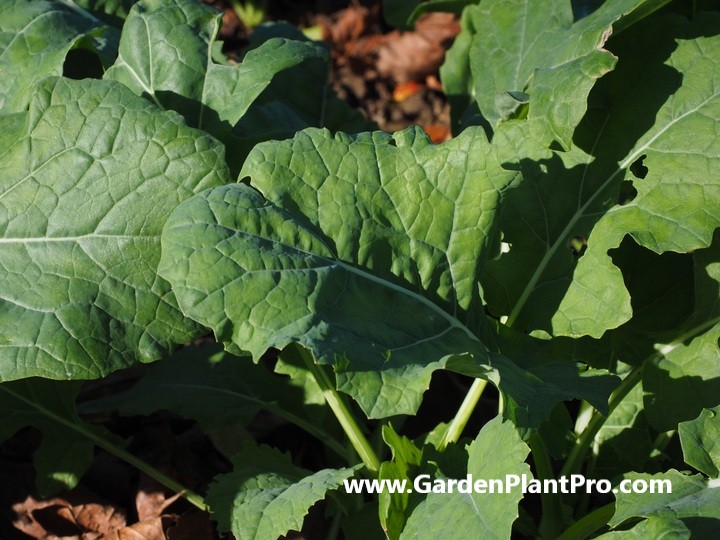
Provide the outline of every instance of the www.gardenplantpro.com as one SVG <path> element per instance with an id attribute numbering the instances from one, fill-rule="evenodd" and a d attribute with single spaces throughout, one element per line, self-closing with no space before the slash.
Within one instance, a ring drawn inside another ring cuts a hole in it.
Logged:
<path id="1" fill-rule="evenodd" d="M 43 433 L 33 447 L 38 501 L 74 489 L 99 455 L 114 455 L 188 501 L 171 518 L 179 524 L 191 506 L 209 513 L 219 536 L 271 540 L 299 531 L 307 538 L 546 538 L 712 538 L 720 534 L 720 133 L 720 14 L 715 2 L 674 0 L 576 0 L 383 1 L 385 21 L 406 29 L 427 12 L 448 10 L 458 14 L 461 28 L 440 69 L 441 85 L 451 104 L 453 138 L 435 145 L 420 127 L 383 133 L 334 95 L 328 84 L 330 52 L 286 23 L 261 24 L 231 60 L 218 39 L 222 14 L 194 0 L 1 0 L 0 14 L 0 441 L 31 425 Z M 175 459 L 167 449 L 147 458 L 126 443 L 123 416 L 150 415 L 162 409 L 192 422 L 209 458 L 189 468 L 218 467 L 212 483 L 169 472 L 160 461 Z M 529 489 L 474 489 L 477 480 L 516 478 Z M 546 489 L 574 479 L 583 479 L 583 489 Z M 82 384 L 114 373 L 119 385 Z M 170 527 L 156 526 L 157 538 L 173 538 Z"/>

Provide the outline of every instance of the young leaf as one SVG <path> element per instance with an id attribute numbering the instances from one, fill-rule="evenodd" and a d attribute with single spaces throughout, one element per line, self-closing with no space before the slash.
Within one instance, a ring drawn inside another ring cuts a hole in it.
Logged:
<path id="1" fill-rule="evenodd" d="M 61 382 L 34 378 L 21 381 L 0 384 L 0 441 L 4 441 L 17 431 L 27 426 L 35 427 L 43 432 L 42 441 L 34 459 L 34 463 L 37 475 L 37 486 L 41 496 L 51 496 L 63 489 L 73 489 L 92 462 L 94 453 L 93 437 L 100 436 L 102 431 L 81 421 L 75 409 L 75 398 L 80 388 L 80 382 Z"/>
<path id="2" fill-rule="evenodd" d="M 327 492 L 339 488 L 345 480 L 353 476 L 359 466 L 334 470 L 326 469 L 313 473 L 292 465 L 288 456 L 272 448 L 248 446 L 234 458 L 234 472 L 216 477 L 215 482 L 209 487 L 206 502 L 210 505 L 221 532 L 232 532 L 236 538 L 261 540 L 282 537 L 292 530 L 301 530 L 304 518 L 311 506 L 326 496 Z"/>
<path id="3" fill-rule="evenodd" d="M 396 433 L 390 424 L 383 426 L 382 433 L 383 439 L 392 451 L 392 459 L 382 463 L 379 473 L 378 478 L 391 480 L 407 480 L 408 486 L 412 482 L 411 471 L 417 473 L 422 457 L 422 452 L 407 438 Z M 406 493 L 392 493 L 384 491 L 378 495 L 380 523 L 388 538 L 394 540 L 398 538 L 405 524 L 412 494 Z"/>
<path id="4" fill-rule="evenodd" d="M 500 98 L 508 93 L 527 92 L 530 96 L 529 120 L 537 119 L 543 127 L 543 135 L 550 143 L 554 137 L 566 148 L 570 147 L 573 132 L 585 112 L 587 96 L 598 78 L 613 69 L 617 58 L 602 48 L 611 33 L 614 23 L 643 4 L 645 0 L 618 0 L 607 2 L 586 18 L 574 23 L 571 2 L 567 0 L 543 3 L 530 0 L 486 0 L 476 5 L 467 7 L 462 14 L 462 31 L 456 43 L 449 51 L 441 73 L 446 92 L 457 100 L 459 96 L 473 96 L 482 115 L 494 127 L 500 122 L 509 118 L 503 111 Z"/>
<path id="5" fill-rule="evenodd" d="M 516 145 L 516 155 L 529 156 L 519 161 L 524 181 L 508 194 L 501 219 L 502 239 L 512 247 L 488 266 L 482 283 L 491 312 L 497 316 L 508 316 L 508 324 L 527 330 L 541 329 L 554 335 L 600 337 L 607 329 L 617 327 L 631 318 L 630 299 L 618 269 L 607 252 L 620 244 L 626 235 L 631 235 L 638 244 L 659 253 L 666 251 L 685 252 L 710 245 L 713 231 L 720 223 L 720 191 L 716 188 L 720 170 L 720 141 L 714 125 L 720 118 L 720 77 L 716 68 L 720 58 L 720 37 L 697 37 L 720 31 L 720 16 L 710 15 L 691 24 L 676 16 L 633 27 L 636 32 L 623 33 L 613 45 L 622 57 L 616 70 L 601 80 L 592 96 L 606 105 L 590 111 L 576 133 L 578 149 L 537 159 L 530 140 L 519 140 L 518 122 L 495 134 Z M 622 179 L 632 180 L 638 195 L 632 200 L 617 205 Z M 696 133 L 708 133 L 701 152 L 697 152 Z"/>
<path id="6" fill-rule="evenodd" d="M 232 129 L 277 73 L 311 58 L 326 58 L 328 51 L 317 45 L 281 39 L 271 39 L 246 55 L 242 63 L 235 66 L 218 64 L 212 61 L 211 51 L 219 30 L 222 18 L 220 13 L 206 5 L 190 0 L 176 0 L 169 2 L 154 0 L 142 0 L 133 7 L 124 25 L 119 47 L 118 62 L 106 72 L 106 78 L 121 82 L 140 95 L 144 95 L 163 108 L 180 112 L 191 126 L 207 131 L 224 142 L 230 140 Z M 233 167 L 238 167 L 240 162 L 233 161 Z"/>
<path id="7" fill-rule="evenodd" d="M 87 12 L 69 2 L 54 0 L 8 0 L 0 3 L 0 112 L 7 113 L 20 112 L 26 109 L 33 93 L 31 89 L 35 83 L 49 75 L 63 75 L 63 65 L 70 50 L 78 48 L 88 49 L 98 54 L 105 65 L 111 64 L 117 51 L 117 33 Z"/>
<path id="8" fill-rule="evenodd" d="M 177 113 L 164 113 L 116 82 L 49 78 L 37 86 L 27 114 L 0 117 L 0 325 L 0 381 L 39 376 L 50 378 L 95 378 L 139 361 L 146 362 L 157 360 L 177 344 L 187 342 L 200 331 L 197 326 L 181 314 L 168 283 L 155 274 L 159 254 L 159 232 L 174 206 L 197 191 L 229 181 L 222 144 L 205 134 L 187 127 Z"/>
<path id="9" fill-rule="evenodd" d="M 678 430 L 685 457 L 687 463 L 711 478 L 720 478 L 720 419 L 718 415 L 720 406 L 713 409 L 704 409 L 698 418 L 694 420 L 680 423 Z"/>
<path id="10" fill-rule="evenodd" d="M 443 538 L 448 530 L 451 523 L 454 536 L 471 538 L 481 530 L 484 538 L 509 538 L 513 521 L 518 517 L 517 506 L 523 495 L 520 489 L 504 493 L 432 493 L 412 512 L 400 539 L 431 538 Z M 530 450 L 522 441 L 513 425 L 497 417 L 483 427 L 476 439 L 467 447 L 469 456 L 467 473 L 475 480 L 505 479 L 507 475 L 527 476 L 528 480 L 532 479 L 530 468 L 524 461 Z M 495 451 L 501 447 L 501 454 Z"/>

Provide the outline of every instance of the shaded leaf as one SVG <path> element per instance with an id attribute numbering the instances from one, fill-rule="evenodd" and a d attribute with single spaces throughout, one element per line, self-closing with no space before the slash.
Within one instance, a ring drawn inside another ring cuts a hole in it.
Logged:
<path id="1" fill-rule="evenodd" d="M 358 467 L 338 469 L 326 469 L 313 473 L 292 465 L 288 456 L 268 447 L 249 447 L 234 458 L 233 472 L 215 478 L 215 482 L 209 487 L 206 502 L 210 505 L 217 520 L 219 530 L 232 532 L 236 538 L 259 539 L 279 538 L 292 530 L 301 530 L 304 518 L 311 506 L 326 496 L 327 492 L 339 488 L 344 480 L 353 476 Z"/>
<path id="2" fill-rule="evenodd" d="M 382 427 L 383 440 L 390 448 L 392 452 L 391 460 L 382 463 L 378 474 L 379 480 L 406 480 L 409 486 L 415 475 L 411 479 L 411 473 L 416 473 L 422 458 L 422 452 L 407 438 L 396 433 L 390 424 Z M 398 493 L 391 493 L 386 490 L 378 494 L 380 523 L 388 538 L 393 539 L 399 538 L 407 517 L 408 511 L 411 506 L 410 498 L 414 496 L 408 492 Z M 418 494 L 413 497 L 418 499 Z"/>
<path id="3" fill-rule="evenodd" d="M 92 462 L 94 455 L 94 443 L 87 434 L 99 435 L 102 431 L 82 422 L 78 416 L 75 407 L 75 398 L 80 388 L 80 382 L 60 382 L 41 379 L 27 379 L 20 381 L 0 384 L 0 441 L 4 441 L 26 426 L 32 426 L 42 431 L 43 437 L 39 448 L 34 457 L 34 464 L 36 471 L 36 483 L 39 493 L 45 497 L 53 495 L 64 489 L 70 489 L 75 487 Z"/>
<path id="4" fill-rule="evenodd" d="M 124 415 L 148 415 L 159 410 L 168 410 L 187 418 L 196 420 L 207 433 L 239 424 L 248 425 L 261 410 L 266 410 L 306 430 L 323 442 L 329 442 L 342 456 L 346 455 L 341 444 L 333 441 L 335 431 L 324 421 L 326 417 L 320 407 L 308 406 L 303 381 L 297 382 L 270 373 L 265 367 L 253 364 L 249 358 L 239 358 L 223 351 L 219 345 L 184 346 L 168 358 L 150 366 L 140 381 L 130 389 L 105 398 L 82 404 L 82 412 L 91 412 L 117 410 Z M 323 405 L 325 400 L 314 405 Z"/>
<path id="5" fill-rule="evenodd" d="M 630 529 L 621 531 L 612 531 L 596 537 L 599 540 L 629 540 L 633 539 L 644 540 L 650 538 L 661 538 L 664 540 L 688 540 L 690 537 L 690 532 L 681 520 L 657 516 L 653 516 L 642 521 Z"/>
<path id="6" fill-rule="evenodd" d="M 514 155 L 527 156 L 516 166 L 523 172 L 523 182 L 508 194 L 499 226 L 510 250 L 488 265 L 482 283 L 491 312 L 498 317 L 507 316 L 509 325 L 528 330 L 541 329 L 553 335 L 596 336 L 629 320 L 632 315 L 630 299 L 618 268 L 613 264 L 608 251 L 619 246 L 626 235 L 631 235 L 637 244 L 657 252 L 674 251 L 682 253 L 709 245 L 713 231 L 720 223 L 717 179 L 720 175 L 720 138 L 715 136 L 714 118 L 720 118 L 720 95 L 717 91 L 718 37 L 697 37 L 720 29 L 720 18 L 711 16 L 692 24 L 674 16 L 634 27 L 637 33 L 623 33 L 613 45 L 622 54 L 617 69 L 601 80 L 593 94 L 601 107 L 591 109 L 578 130 L 575 139 L 581 149 L 556 154 L 533 148 L 528 125 L 518 122 L 505 124 L 495 135 L 515 147 Z M 638 195 L 626 204 L 617 204 L 622 180 L 631 180 Z M 709 133 L 702 153 L 697 152 L 694 133 Z M 649 171 L 641 179 L 632 174 L 639 159 Z M 510 162 L 517 162 L 517 158 L 508 156 Z"/>
<path id="7" fill-rule="evenodd" d="M 685 322 L 659 339 L 656 347 L 658 352 L 643 370 L 643 385 L 646 391 L 645 406 L 650 424 L 660 431 L 676 429 L 678 422 L 695 419 L 705 407 L 714 407 L 720 404 L 720 231 L 716 231 L 713 243 L 709 248 L 695 251 L 693 255 L 695 266 L 695 310 Z"/>

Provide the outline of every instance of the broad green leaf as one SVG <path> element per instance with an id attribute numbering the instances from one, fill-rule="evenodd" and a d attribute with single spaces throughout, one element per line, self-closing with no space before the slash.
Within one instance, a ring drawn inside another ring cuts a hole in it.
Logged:
<path id="1" fill-rule="evenodd" d="M 704 473 L 711 478 L 718 478 L 720 474 L 720 421 L 718 414 L 720 406 L 713 409 L 704 409 L 698 418 L 694 420 L 680 423 L 678 429 L 679 434 L 685 457 L 685 461 L 696 469 Z"/>
<path id="2" fill-rule="evenodd" d="M 673 493 L 651 493 L 649 489 L 646 493 L 627 493 L 617 492 L 616 497 L 616 511 L 609 523 L 610 527 L 615 527 L 632 518 L 641 517 L 649 518 L 655 516 L 669 520 L 681 520 L 691 532 L 693 538 L 712 538 L 720 526 L 720 482 L 716 480 L 709 480 L 699 475 L 688 476 L 673 469 L 667 472 L 655 475 L 631 473 L 624 476 L 628 480 L 657 481 L 670 481 Z"/>
<path id="3" fill-rule="evenodd" d="M 488 369 L 467 359 L 469 353 L 487 360 L 488 350 L 470 328 L 479 326 L 475 280 L 501 191 L 515 175 L 498 167 L 482 133 L 472 131 L 442 146 L 433 146 L 418 128 L 390 135 L 375 132 L 352 137 L 315 130 L 302 132 L 289 142 L 259 145 L 249 157 L 244 170 L 268 199 L 243 184 L 206 192 L 179 210 L 166 229 L 162 273 L 172 281 L 188 314 L 214 330 L 219 340 L 235 349 L 248 350 L 258 359 L 269 346 L 281 348 L 294 341 L 311 348 L 320 362 L 335 364 L 340 389 L 353 395 L 369 415 L 380 416 L 416 411 L 432 371 L 452 361 L 470 363 L 475 371 L 482 374 Z"/>
<path id="4" fill-rule="evenodd" d="M 306 405 L 304 389 L 286 377 L 274 375 L 263 366 L 253 364 L 249 358 L 239 358 L 222 351 L 218 345 L 186 346 L 168 358 L 153 364 L 137 384 L 127 391 L 82 405 L 82 412 L 91 412 L 117 410 L 124 415 L 148 415 L 159 410 L 167 410 L 197 421 L 207 433 L 240 423 L 249 424 L 261 410 L 266 410 L 289 422 L 293 423 L 329 445 L 342 456 L 347 456 L 342 445 L 335 440 L 336 434 L 328 430 L 323 409 Z"/>
<path id="5" fill-rule="evenodd" d="M 422 453 L 409 438 L 398 435 L 389 423 L 382 428 L 383 439 L 390 448 L 392 452 L 391 460 L 382 463 L 378 475 L 379 480 L 405 480 L 410 485 L 421 463 Z M 378 495 L 380 524 L 390 540 L 398 539 L 406 521 L 408 511 L 411 506 L 412 493 L 392 493 L 384 491 Z"/>
<path id="6" fill-rule="evenodd" d="M 344 480 L 351 478 L 359 467 L 336 469 L 326 469 L 313 473 L 292 465 L 289 457 L 272 448 L 249 446 L 233 459 L 233 472 L 216 477 L 205 499 L 212 509 L 214 518 L 218 523 L 218 529 L 222 532 L 232 532 L 236 538 L 262 540 L 284 536 L 291 530 L 301 530 L 304 518 L 311 506 L 325 497 L 327 493 L 342 486 Z"/>
<path id="7" fill-rule="evenodd" d="M 41 495 L 47 497 L 51 496 L 63 489 L 70 489 L 74 488 L 93 461 L 95 441 L 99 437 L 109 440 L 102 430 L 86 424 L 78 417 L 75 407 L 75 399 L 81 383 L 52 381 L 34 378 L 25 380 L 0 384 L 0 441 L 4 441 L 26 426 L 31 426 L 41 430 L 43 434 L 40 446 L 34 457 L 34 463 L 37 475 L 36 484 Z"/>
<path id="8" fill-rule="evenodd" d="M 95 379 L 121 367 L 159 359 L 176 345 L 191 340 L 200 329 L 181 314 L 169 284 L 155 273 L 160 254 L 159 234 L 168 215 L 182 201 L 197 191 L 229 181 L 222 144 L 205 134 L 187 127 L 178 114 L 163 112 L 115 82 L 49 78 L 36 87 L 28 113 L 0 118 L 0 347 L 0 381 L 35 376 L 60 379 Z"/>
<path id="9" fill-rule="evenodd" d="M 590 15 L 575 23 L 570 0 L 485 0 L 463 10 L 462 31 L 456 43 L 449 51 L 441 73 L 446 92 L 456 100 L 461 96 L 471 96 L 477 103 L 480 112 L 493 128 L 510 117 L 501 105 L 504 96 L 510 93 L 526 92 L 531 97 L 527 119 L 541 124 L 544 140 L 556 139 L 566 148 L 571 146 L 573 132 L 584 114 L 588 94 L 598 78 L 614 68 L 616 58 L 602 47 L 612 32 L 613 23 L 645 4 L 644 0 L 610 0 Z M 651 5 L 663 5 L 663 1 L 650 1 Z"/>
<path id="10" fill-rule="evenodd" d="M 649 538 L 667 540 L 690 540 L 690 532 L 681 520 L 663 517 L 653 516 L 642 521 L 630 529 L 621 531 L 613 531 L 597 536 L 597 540 L 645 540 Z"/>
<path id="11" fill-rule="evenodd" d="M 657 352 L 643 370 L 643 385 L 646 391 L 645 404 L 648 419 L 653 427 L 661 431 L 676 429 L 678 422 L 695 419 L 705 407 L 714 407 L 720 404 L 720 231 L 716 231 L 713 242 L 709 248 L 695 251 L 693 255 L 695 266 L 695 309 L 688 319 L 671 333 L 667 333 L 656 345 Z"/>
<path id="12" fill-rule="evenodd" d="M 431 493 L 412 513 L 402 534 L 401 539 L 442 538 L 446 536 L 451 525 L 454 538 L 473 538 L 480 534 L 485 538 L 509 538 L 512 524 L 518 516 L 517 506 L 523 495 L 519 488 L 505 493 Z M 507 475 L 527 476 L 528 480 L 532 479 L 530 468 L 524 461 L 530 450 L 521 440 L 513 425 L 497 417 L 481 429 L 478 436 L 468 447 L 469 459 L 467 473 L 475 480 L 505 479 Z"/>
<path id="13" fill-rule="evenodd" d="M 720 118 L 720 76 L 715 66 L 720 62 L 720 37 L 699 37 L 720 31 L 720 17 L 710 15 L 692 24 L 676 16 L 636 26 L 612 43 L 621 58 L 616 70 L 601 80 L 591 98 L 603 106 L 590 110 L 575 135 L 579 147 L 569 152 L 551 153 L 532 148 L 526 127 L 520 122 L 505 123 L 495 138 L 505 138 L 521 158 L 517 166 L 523 173 L 523 181 L 508 194 L 499 226 L 509 249 L 489 265 L 483 277 L 483 289 L 492 314 L 508 317 L 508 324 L 527 330 L 541 329 L 553 335 L 597 336 L 631 319 L 631 302 L 621 274 L 608 252 L 620 245 L 627 234 L 637 243 L 658 253 L 673 251 L 683 253 L 709 245 L 715 228 L 720 224 L 720 158 L 720 138 L 716 136 L 715 124 Z M 634 199 L 619 201 L 622 180 L 631 181 L 638 192 Z M 701 152 L 697 152 L 696 133 L 708 133 Z"/>
<path id="14" fill-rule="evenodd" d="M 0 3 L 0 112 L 7 113 L 20 112 L 26 109 L 33 93 L 32 88 L 35 83 L 48 76 L 63 74 L 63 65 L 69 52 L 73 49 L 82 48 L 98 53 L 104 64 L 110 65 L 117 50 L 117 34 L 89 13 L 71 3 L 58 0 L 7 0 Z"/>
<path id="15" fill-rule="evenodd" d="M 476 278 L 484 260 L 499 194 L 516 175 L 499 167 L 482 131 L 471 130 L 450 142 L 435 147 L 419 129 L 410 129 L 392 136 L 378 132 L 350 136 L 315 130 L 302 131 L 293 140 L 259 145 L 248 159 L 244 169 L 264 196 L 246 185 L 233 185 L 206 192 L 178 208 L 165 230 L 161 273 L 170 280 L 186 314 L 214 330 L 218 340 L 234 351 L 247 350 L 258 360 L 268 347 L 282 348 L 296 342 L 312 350 L 318 362 L 334 366 L 338 388 L 354 397 L 369 417 L 380 417 L 415 412 L 434 370 L 444 368 L 490 379 L 505 393 L 520 422 L 535 425 L 544 420 L 558 400 L 575 398 L 580 393 L 602 394 L 607 387 L 579 376 L 576 364 L 540 355 L 529 341 L 519 346 L 521 368 L 484 345 L 495 340 L 480 310 Z M 541 390 L 533 385 L 542 379 Z"/>
<path id="16" fill-rule="evenodd" d="M 191 0 L 177 0 L 170 2 L 159 0 L 142 0 L 133 7 L 125 23 L 120 41 L 118 59 L 115 65 L 107 71 L 106 78 L 121 82 L 138 94 L 146 96 L 162 108 L 175 110 L 184 116 L 189 125 L 205 130 L 226 143 L 231 140 L 231 131 L 253 102 L 269 84 L 277 73 L 311 58 L 325 58 L 328 51 L 317 45 L 274 38 L 247 54 L 242 63 L 235 66 L 213 63 L 211 52 L 221 24 L 221 14 L 208 6 Z M 228 154 L 234 168 L 240 165 Z"/>

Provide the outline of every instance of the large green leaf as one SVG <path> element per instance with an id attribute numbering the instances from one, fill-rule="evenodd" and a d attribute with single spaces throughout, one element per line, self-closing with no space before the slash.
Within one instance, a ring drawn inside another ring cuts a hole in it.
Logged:
<path id="1" fill-rule="evenodd" d="M 212 61 L 211 51 L 219 30 L 222 18 L 220 13 L 206 5 L 190 0 L 177 0 L 170 2 L 159 0 L 142 0 L 133 7 L 124 25 L 116 64 L 106 72 L 106 77 L 121 82 L 138 94 L 144 95 L 163 108 L 175 110 L 183 114 L 189 125 L 205 130 L 227 143 L 231 138 L 232 129 L 277 73 L 311 58 L 325 58 L 328 51 L 317 45 L 278 38 L 266 42 L 246 55 L 242 63 L 235 66 L 218 64 Z M 229 152 L 234 167 L 239 166 Z"/>
<path id="2" fill-rule="evenodd" d="M 232 532 L 237 539 L 259 540 L 274 539 L 285 535 L 292 530 L 301 530 L 304 518 L 311 506 L 326 496 L 327 492 L 339 488 L 345 480 L 353 476 L 358 467 L 338 469 L 326 469 L 313 473 L 292 465 L 289 457 L 272 448 L 249 446 L 233 459 L 234 468 L 233 472 L 217 477 L 209 489 L 205 500 L 212 508 L 214 519 L 218 520 L 219 530 Z"/>
<path id="3" fill-rule="evenodd" d="M 179 311 L 169 284 L 155 273 L 160 254 L 159 234 L 168 215 L 180 202 L 197 191 L 229 181 L 222 144 L 207 135 L 186 126 L 179 114 L 161 111 L 120 84 L 107 81 L 50 78 L 36 87 L 28 113 L 0 118 L 0 381 L 35 376 L 61 379 L 98 377 L 136 362 L 156 361 L 179 343 L 188 342 L 199 329 Z"/>
<path id="4" fill-rule="evenodd" d="M 54 0 L 7 0 L 0 3 L 0 112 L 7 113 L 24 111 L 32 96 L 31 87 L 44 77 L 63 74 L 63 65 L 70 49 L 81 48 L 97 52 L 106 63 L 111 63 L 117 48 L 117 38 L 116 33 L 90 14 L 69 2 Z"/>
<path id="5" fill-rule="evenodd" d="M 451 524 L 453 537 L 464 538 L 474 538 L 481 533 L 483 538 L 509 538 L 512 525 L 518 515 L 517 505 L 523 496 L 521 488 L 502 493 L 458 493 L 431 493 L 412 513 L 402 534 L 401 539 L 444 538 Z M 505 479 L 507 475 L 526 476 L 529 482 L 532 478 L 530 467 L 524 462 L 530 450 L 522 441 L 512 423 L 503 421 L 498 417 L 483 427 L 476 439 L 468 447 L 469 458 L 467 471 L 473 480 Z M 503 449 L 499 454 L 496 449 Z"/>
<path id="6" fill-rule="evenodd" d="M 553 154 L 534 148 L 526 124 L 512 121 L 496 133 L 496 139 L 506 138 L 517 156 L 528 156 L 517 165 L 523 173 L 523 182 L 508 195 L 501 219 L 501 229 L 509 250 L 487 266 L 483 286 L 491 312 L 497 316 L 508 316 L 508 324 L 527 330 L 541 329 L 555 335 L 596 336 L 629 320 L 632 314 L 630 299 L 621 275 L 608 252 L 619 245 L 628 234 L 640 245 L 659 253 L 666 251 L 686 252 L 709 245 L 715 228 L 720 224 L 720 158 L 720 140 L 716 127 L 720 119 L 720 76 L 716 67 L 720 60 L 720 37 L 703 37 L 720 31 L 720 17 L 710 15 L 692 24 L 679 17 L 665 17 L 622 34 L 612 45 L 622 58 L 615 71 L 603 78 L 590 98 L 599 105 L 589 111 L 574 137 L 580 149 Z M 631 181 L 638 195 L 622 197 L 622 180 Z M 707 133 L 698 152 L 696 133 Z M 518 159 L 507 153 L 508 166 Z"/>
<path id="7" fill-rule="evenodd" d="M 533 344 L 515 337 L 512 346 L 523 356 L 521 368 L 485 347 L 496 339 L 483 320 L 476 281 L 485 256 L 501 191 L 516 177 L 499 166 L 482 130 L 471 130 L 444 145 L 433 146 L 419 128 L 390 135 L 375 132 L 352 137 L 315 130 L 302 131 L 293 140 L 258 145 L 243 168 L 264 196 L 245 185 L 227 186 L 201 194 L 179 208 L 165 228 L 161 273 L 170 280 L 185 313 L 214 330 L 218 339 L 233 351 L 248 350 L 257 360 L 268 347 L 283 348 L 294 341 L 311 349 L 319 363 L 334 365 L 339 389 L 352 395 L 371 417 L 415 412 L 434 370 L 444 368 L 490 379 L 508 395 L 509 411 L 518 411 L 524 423 L 541 423 L 557 401 L 607 387 L 579 377 L 574 362 L 560 362 L 533 351 Z M 540 391 L 533 384 L 542 379 Z"/>
<path id="8" fill-rule="evenodd" d="M 100 440 L 108 442 L 112 440 L 102 430 L 86 424 L 79 418 L 75 408 L 75 398 L 80 388 L 80 383 L 72 381 L 59 382 L 42 379 L 29 379 L 22 381 L 10 382 L 0 384 L 0 441 L 4 441 L 17 431 L 27 426 L 32 426 L 42 431 L 43 437 L 40 445 L 34 457 L 34 463 L 37 475 L 37 486 L 41 496 L 50 496 L 61 490 L 74 488 L 93 461 L 95 444 Z"/>
<path id="9" fill-rule="evenodd" d="M 462 14 L 462 31 L 455 44 L 449 51 L 441 73 L 446 91 L 455 102 L 456 110 L 472 100 L 476 102 L 480 112 L 493 127 L 516 114 L 516 106 L 507 107 L 514 102 L 519 108 L 525 99 L 518 100 L 518 95 L 529 94 L 529 120 L 538 120 L 549 143 L 554 137 L 566 147 L 570 147 L 573 132 L 584 113 L 588 94 L 596 80 L 614 67 L 617 58 L 603 48 L 615 22 L 644 4 L 661 5 L 666 2 L 654 0 L 610 0 L 584 19 L 574 23 L 570 0 L 485 0 L 477 5 L 467 7 Z"/>
<path id="10" fill-rule="evenodd" d="M 289 142 L 258 145 L 243 168 L 268 199 L 244 185 L 227 186 L 204 194 L 179 210 L 166 229 L 161 272 L 172 281 L 187 314 L 215 330 L 218 339 L 236 349 L 248 350 L 258 359 L 269 346 L 281 348 L 295 341 L 310 347 L 321 362 L 335 364 L 340 388 L 352 394 L 371 416 L 415 411 L 433 370 L 470 353 L 479 360 L 488 358 L 488 351 L 471 329 L 479 327 L 477 288 L 473 278 L 480 264 L 500 192 L 516 176 L 498 166 L 481 131 L 473 131 L 436 148 L 418 128 L 390 136 L 377 132 L 350 137 L 317 130 L 302 132 Z M 488 370 L 475 363 L 478 374 Z"/>

